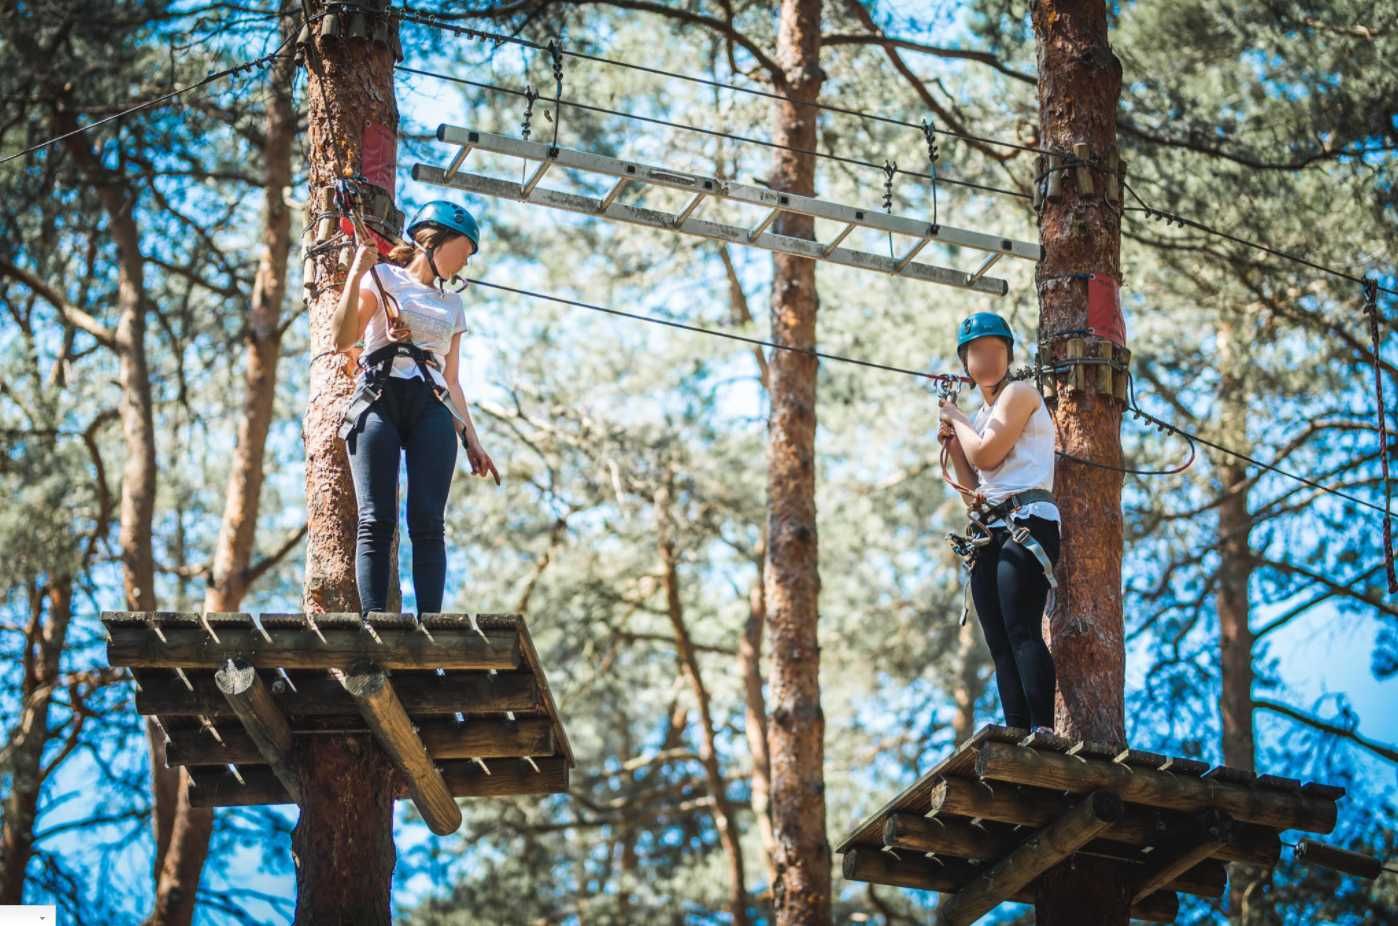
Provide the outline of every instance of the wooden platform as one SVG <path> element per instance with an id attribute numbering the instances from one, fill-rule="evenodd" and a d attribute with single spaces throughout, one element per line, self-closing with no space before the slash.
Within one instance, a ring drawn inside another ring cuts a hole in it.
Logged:
<path id="1" fill-rule="evenodd" d="M 1035 880 L 1053 866 L 1079 852 L 1115 861 L 1135 897 L 1134 916 L 1157 922 L 1172 922 L 1178 910 L 1176 891 L 1219 898 L 1226 887 L 1226 861 L 1241 861 L 1270 868 L 1281 853 L 1279 831 L 1292 828 L 1327 834 L 1333 829 L 1343 788 L 1209 765 L 1198 761 L 989 725 L 849 833 L 838 845 L 845 878 L 950 894 L 938 907 L 941 924 L 970 924 L 1004 900 L 1032 902 Z"/>
<path id="2" fill-rule="evenodd" d="M 199 806 L 291 803 L 296 798 L 296 776 L 290 764 L 294 738 L 311 736 L 374 736 L 403 773 L 402 797 L 413 799 L 435 832 L 451 832 L 461 823 L 457 797 L 565 793 L 574 759 L 561 719 L 523 618 L 515 615 L 413 614 L 292 614 L 103 612 L 110 664 L 129 668 L 135 680 L 137 711 L 153 717 L 166 734 L 167 764 L 187 767 L 191 802 Z"/>

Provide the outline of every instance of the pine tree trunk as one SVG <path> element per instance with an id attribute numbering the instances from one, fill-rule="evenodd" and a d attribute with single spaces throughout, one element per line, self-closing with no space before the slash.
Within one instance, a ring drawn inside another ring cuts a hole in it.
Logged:
<path id="1" fill-rule="evenodd" d="M 48 719 L 54 693 L 59 682 L 60 664 L 72 615 L 72 576 L 55 575 L 47 587 L 34 594 L 31 603 L 31 630 L 26 641 L 20 715 L 6 745 L 11 752 L 7 766 L 10 788 L 3 801 L 3 825 L 0 829 L 0 905 L 18 905 L 22 902 L 28 862 L 32 856 L 37 805 L 45 777 L 42 759 L 50 738 Z"/>
<path id="2" fill-rule="evenodd" d="M 1253 568 L 1250 534 L 1252 526 L 1246 468 L 1234 458 L 1215 459 L 1225 497 L 1218 510 L 1217 543 L 1219 554 L 1217 603 L 1221 654 L 1221 683 L 1220 706 L 1224 764 L 1253 772 L 1255 762 L 1252 699 L 1253 671 L 1253 633 L 1250 626 L 1249 586 Z M 1233 318 L 1224 317 L 1217 335 L 1218 357 L 1221 373 L 1219 427 L 1224 434 L 1237 435 L 1245 433 L 1247 410 L 1246 386 L 1238 364 L 1245 349 Z M 1260 869 L 1235 863 L 1229 866 L 1229 913 L 1231 921 L 1241 924 L 1243 901 L 1249 887 L 1265 873 Z"/>
<path id="3" fill-rule="evenodd" d="M 238 611 L 248 587 L 247 573 L 253 552 L 262 483 L 265 446 L 273 414 L 280 349 L 280 315 L 285 295 L 290 236 L 290 213 L 284 191 L 290 186 L 296 118 L 291 96 L 295 64 L 289 57 L 275 62 L 268 72 L 268 107 L 264 125 L 262 246 L 244 338 L 246 363 L 242 414 L 238 425 L 219 536 L 214 552 L 212 575 L 202 606 L 209 611 Z M 188 801 L 184 770 L 163 766 L 163 737 L 158 745 L 160 760 L 153 771 L 174 817 L 168 842 L 175 848 L 164 855 L 157 879 L 155 922 L 172 926 L 185 926 L 192 921 L 195 897 L 213 828 L 213 809 L 192 806 Z M 289 11 L 282 16 L 282 38 L 293 36 L 299 22 Z"/>
<path id="4" fill-rule="evenodd" d="M 765 577 L 771 651 L 771 721 L 769 725 L 773 825 L 777 845 L 775 907 L 778 924 L 813 926 L 831 922 L 831 854 L 826 832 L 823 771 L 824 720 L 820 704 L 818 624 L 819 573 L 815 497 L 815 452 L 817 363 L 813 357 L 777 350 L 769 363 L 770 391 L 767 557 Z M 782 0 L 776 57 L 784 73 L 783 92 L 795 100 L 816 100 L 824 75 L 818 66 L 821 0 Z M 807 259 L 775 254 L 771 337 L 780 344 L 809 348 L 815 346 L 817 299 L 814 262 Z M 780 101 L 775 106 L 774 142 L 810 152 L 817 148 L 817 111 Z M 778 150 L 771 178 L 772 189 L 813 195 L 814 157 L 789 150 Z M 813 220 L 787 213 L 774 223 L 778 234 L 813 238 Z"/>
<path id="5" fill-rule="evenodd" d="M 1058 677 L 1056 728 L 1067 736 L 1117 743 L 1124 741 L 1124 653 L 1121 578 L 1123 523 L 1120 502 L 1122 476 L 1115 472 L 1064 461 L 1057 466 L 1055 489 L 1062 517 L 1062 554 L 1057 570 L 1061 588 L 1048 632 Z M 1074 143 L 1085 144 L 1090 154 L 1103 159 L 1116 147 L 1116 111 L 1120 94 L 1121 67 L 1108 42 L 1104 0 L 1040 0 L 1031 7 L 1037 47 L 1041 143 L 1049 149 L 1072 152 Z M 1103 196 L 1105 174 L 1094 171 L 1094 196 L 1080 192 L 1075 171 L 1062 174 L 1062 195 L 1045 203 L 1040 219 L 1040 238 L 1046 253 L 1038 269 L 1041 338 L 1087 326 L 1086 286 L 1070 274 L 1103 273 L 1119 279 L 1120 220 Z M 1039 926 L 1091 923 L 1101 926 L 1126 926 L 1130 902 L 1126 886 L 1090 857 L 1060 864 L 1040 879 L 1036 907 Z M 1100 393 L 1060 388 L 1056 408 L 1061 450 L 1103 463 L 1119 464 L 1121 404 Z"/>
<path id="6" fill-rule="evenodd" d="M 294 752 L 304 801 L 292 839 L 298 886 L 296 924 L 344 923 L 385 924 L 390 923 L 390 889 L 395 857 L 392 835 L 394 770 L 379 747 L 333 737 L 303 737 Z M 345 446 L 336 434 L 354 382 L 341 372 L 338 358 L 325 355 L 311 365 L 308 402 L 303 421 L 306 463 L 307 549 L 303 606 L 308 613 L 359 611 L 354 565 L 357 509 Z M 324 203 L 325 192 L 344 172 L 360 172 L 361 142 L 366 124 L 377 123 L 396 132 L 398 120 L 394 90 L 393 53 L 385 46 L 364 40 L 316 39 L 306 54 L 308 120 L 306 142 L 311 203 Z M 324 284 L 335 275 L 336 255 L 332 252 L 319 257 L 309 311 L 312 358 L 333 347 L 332 322 L 341 287 Z"/>

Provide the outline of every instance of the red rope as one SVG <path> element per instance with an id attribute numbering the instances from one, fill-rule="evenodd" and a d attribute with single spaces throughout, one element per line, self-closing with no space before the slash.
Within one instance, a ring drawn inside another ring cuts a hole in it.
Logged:
<path id="1" fill-rule="evenodd" d="M 1384 397 L 1380 353 L 1381 342 L 1377 304 L 1377 284 L 1372 281 L 1364 281 L 1364 311 L 1367 317 L 1370 336 L 1377 406 L 1380 455 L 1384 492 L 1383 544 L 1389 594 L 1398 594 L 1398 574 L 1395 570 L 1391 504 L 1392 496 L 1389 460 L 1389 441 L 1387 427 L 1387 413 Z"/>

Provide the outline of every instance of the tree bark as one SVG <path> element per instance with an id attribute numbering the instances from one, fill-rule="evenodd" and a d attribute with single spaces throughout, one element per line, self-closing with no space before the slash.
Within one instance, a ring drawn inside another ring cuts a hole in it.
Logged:
<path id="1" fill-rule="evenodd" d="M 281 338 L 280 317 L 285 297 L 288 257 L 291 245 L 290 212 L 284 197 L 292 177 L 292 144 L 297 123 L 291 94 L 295 65 L 291 58 L 281 58 L 270 68 L 262 154 L 264 208 L 261 250 L 244 337 L 245 369 L 243 403 L 225 496 L 224 509 L 203 608 L 210 611 L 237 611 L 248 588 L 248 572 L 254 547 L 267 437 L 273 416 Z M 187 776 L 182 768 L 165 768 L 163 737 L 151 744 L 160 761 L 152 763 L 159 810 L 172 820 L 158 873 L 153 923 L 186 926 L 192 921 L 197 891 L 213 828 L 213 810 L 190 805 L 187 796 Z M 292 6 L 288 5 L 281 16 L 281 35 L 285 40 L 300 27 Z"/>
<path id="2" fill-rule="evenodd" d="M 1062 554 L 1056 571 L 1060 582 L 1057 608 L 1049 624 L 1049 639 L 1057 672 L 1056 728 L 1066 736 L 1116 743 L 1124 741 L 1124 652 L 1121 581 L 1123 533 L 1120 473 L 1061 460 L 1055 476 L 1055 489 L 1062 518 Z M 1109 46 L 1104 0 L 1040 0 L 1030 8 L 1037 47 L 1041 141 L 1049 149 L 1071 152 L 1075 143 L 1086 145 L 1090 156 L 1103 160 L 1116 146 L 1116 112 L 1120 95 L 1121 65 Z M 1040 239 L 1045 251 L 1036 279 L 1040 304 L 1039 336 L 1051 343 L 1055 333 L 1087 328 L 1086 285 L 1070 275 L 1101 272 L 1119 280 L 1120 220 L 1103 195 L 1106 175 L 1098 168 L 1092 195 L 1080 189 L 1076 171 L 1062 173 L 1062 195 L 1046 201 L 1040 216 Z M 1040 926 L 1063 923 L 1127 924 L 1130 899 L 1124 886 L 1087 858 L 1049 870 L 1038 882 L 1036 913 Z M 1063 386 L 1058 391 L 1056 413 L 1062 451 L 1110 465 L 1120 463 L 1121 403 L 1103 394 Z"/>
<path id="3" fill-rule="evenodd" d="M 293 750 L 304 798 L 292 841 L 298 884 L 297 926 L 332 922 L 389 923 L 391 878 L 396 859 L 392 839 L 394 772 L 386 753 L 371 744 L 366 748 L 339 737 L 302 737 Z M 337 437 L 340 418 L 352 392 L 352 379 L 342 374 L 338 356 L 325 355 L 311 365 L 308 402 L 303 420 L 306 466 L 307 546 L 303 607 L 309 613 L 359 611 L 354 565 L 357 510 L 344 442 Z M 324 202 L 325 191 L 345 172 L 359 173 L 364 126 L 374 122 L 397 132 L 398 118 L 394 89 L 393 53 L 383 45 L 361 40 L 322 40 L 318 35 L 306 51 L 308 120 L 306 142 L 311 204 Z M 341 287 L 321 284 L 312 293 L 309 310 L 312 357 L 333 348 L 332 320 Z M 332 251 L 317 258 L 316 281 L 333 282 L 337 257 Z"/>
<path id="4" fill-rule="evenodd" d="M 33 595 L 24 658 L 20 717 L 7 742 L 10 789 L 4 800 L 3 828 L 0 832 L 0 905 L 22 904 L 27 865 L 32 855 L 34 828 L 38 799 L 45 775 L 42 763 L 43 754 L 49 741 L 48 718 L 53 692 L 59 681 L 60 663 L 72 614 L 72 576 L 51 576 L 50 584 Z"/>
<path id="5" fill-rule="evenodd" d="M 831 922 L 831 854 L 826 832 L 823 771 L 824 720 L 820 702 L 818 627 L 819 574 L 815 492 L 815 450 L 817 365 L 814 357 L 780 350 L 769 360 L 770 393 L 767 552 L 765 585 L 771 647 L 771 716 L 768 729 L 772 775 L 772 813 L 777 852 L 774 894 L 777 924 L 809 926 Z M 783 77 L 779 90 L 794 100 L 815 101 L 825 76 L 819 66 L 821 0 L 782 0 L 779 16 L 777 58 Z M 772 337 L 776 342 L 801 348 L 814 348 L 818 305 L 814 261 L 775 254 L 771 315 Z M 776 151 L 770 187 L 811 196 L 814 192 L 814 156 L 800 152 L 817 149 L 817 111 L 784 100 L 775 103 L 773 141 L 788 148 Z M 813 220 L 786 212 L 774 223 L 777 234 L 813 238 Z"/>
<path id="6" fill-rule="evenodd" d="M 1221 675 L 1220 707 L 1224 764 L 1253 772 L 1255 758 L 1253 724 L 1253 632 L 1250 626 L 1249 584 L 1254 567 L 1250 539 L 1252 525 L 1246 468 L 1233 457 L 1215 457 L 1221 490 L 1226 494 L 1218 513 L 1217 546 L 1219 553 L 1217 604 L 1220 637 Z M 1225 315 L 1216 337 L 1221 375 L 1219 430 L 1235 437 L 1244 433 L 1247 413 L 1246 383 L 1240 373 L 1245 346 L 1237 330 L 1237 319 Z M 1263 875 L 1261 869 L 1236 863 L 1230 865 L 1228 910 L 1231 922 L 1241 923 L 1244 898 L 1251 884 Z"/>
<path id="7" fill-rule="evenodd" d="M 965 743 L 975 731 L 975 707 L 986 683 L 983 670 L 987 662 L 986 651 L 977 632 L 977 622 L 969 620 L 959 629 L 955 684 L 952 692 L 955 711 L 953 718 L 953 731 L 956 744 Z"/>
<path id="8" fill-rule="evenodd" d="M 670 511 L 671 491 L 667 485 L 657 493 L 656 505 L 659 548 L 661 555 L 667 611 L 675 638 L 677 654 L 694 696 L 700 723 L 700 760 L 705 770 L 708 790 L 714 806 L 714 819 L 720 842 L 729 861 L 730 879 L 730 912 L 735 926 L 744 926 L 748 923 L 746 882 L 740 832 L 732 806 L 727 796 L 719 760 L 709 695 L 703 681 L 694 647 L 684 619 Z"/>
<path id="9" fill-rule="evenodd" d="M 745 708 L 744 729 L 752 764 L 750 803 L 756 822 L 768 875 L 769 892 L 776 883 L 777 875 L 775 866 L 776 848 L 770 809 L 771 774 L 766 709 L 762 671 L 762 648 L 766 620 L 763 581 L 763 560 L 766 554 L 760 552 L 755 560 L 756 576 L 749 594 L 749 613 L 738 647 L 738 670 L 743 683 Z"/>

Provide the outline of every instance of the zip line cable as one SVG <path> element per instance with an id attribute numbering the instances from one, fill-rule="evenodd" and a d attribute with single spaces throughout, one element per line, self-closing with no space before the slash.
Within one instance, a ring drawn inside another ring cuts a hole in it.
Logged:
<path id="1" fill-rule="evenodd" d="M 881 166 L 875 163 L 834 153 L 794 147 L 771 141 L 658 118 L 565 99 L 561 99 L 558 104 L 571 108 L 653 124 L 742 143 L 789 151 L 874 170 L 882 170 Z M 488 91 L 529 99 L 530 89 L 520 90 L 514 88 L 396 64 L 396 70 L 411 74 L 465 85 Z M 1032 198 L 1029 194 L 1002 188 L 899 168 L 896 173 L 941 184 L 950 184 L 1005 196 L 1028 200 Z"/>
<path id="2" fill-rule="evenodd" d="M 868 360 L 787 345 L 762 339 L 595 304 L 472 277 L 469 283 L 542 301 L 546 301 L 623 318 L 735 341 L 751 345 L 803 354 L 817 358 L 861 366 L 938 382 L 965 382 L 966 378 L 958 375 L 931 373 Z M 1215 442 L 1157 417 L 1139 407 L 1135 398 L 1134 381 L 1131 381 L 1127 412 L 1191 443 L 1191 463 L 1193 459 L 1192 446 L 1195 442 L 1254 466 L 1387 516 L 1383 507 Z M 1135 471 L 1064 454 L 1073 460 L 1098 467 L 1140 475 L 1170 475 L 1182 471 L 1181 467 L 1157 471 Z"/>
<path id="3" fill-rule="evenodd" d="M 1040 154 L 1054 154 L 1046 149 L 939 128 L 821 102 L 798 100 L 778 93 L 571 50 L 559 46 L 552 52 L 549 46 L 518 37 L 450 24 L 433 15 L 404 7 L 388 11 L 409 22 L 496 44 L 513 44 L 554 54 L 706 85 L 907 128 Z M 1141 212 L 1148 218 L 1188 227 L 1363 286 L 1368 279 L 1302 257 L 1259 242 L 1248 240 L 1171 211 L 1155 209 L 1122 179 L 1122 186 L 1141 205 L 1123 208 L 1122 212 Z M 202 80 L 0 158 L 0 165 L 48 147 L 64 139 L 161 104 L 229 76 L 270 63 L 291 38 L 285 39 L 269 54 L 207 75 Z M 677 128 L 775 148 L 787 147 L 779 144 L 587 105 L 563 101 L 567 105 Z M 522 96 L 523 92 L 399 66 L 401 70 Z M 881 170 L 878 164 L 805 149 L 785 148 L 792 151 Z M 1025 194 L 937 176 L 937 180 L 1019 198 L 1031 198 Z M 1378 286 L 1378 291 L 1398 296 L 1398 289 Z M 933 179 L 930 174 L 898 170 L 912 176 Z"/>
<path id="4" fill-rule="evenodd" d="M 560 49 L 562 55 L 603 64 L 734 91 L 911 129 L 949 136 L 1044 155 L 1062 154 L 1047 149 L 938 128 L 826 103 L 798 100 L 776 92 L 748 87 L 582 52 Z M 1122 178 L 1122 186 L 1140 203 L 1140 207 L 1125 207 L 1124 212 L 1142 212 L 1150 219 L 1160 219 L 1194 228 L 1202 232 L 1362 285 L 1366 278 L 1297 256 L 1265 244 L 1244 239 L 1198 221 L 1149 206 Z M 527 39 L 448 23 L 433 14 L 423 13 L 404 7 L 393 11 L 407 21 L 498 45 L 507 44 L 547 51 L 549 47 Z M 698 131 L 707 131 L 623 113 L 611 113 Z M 728 136 L 735 140 L 781 147 L 773 143 Z M 1379 287 L 1382 292 L 1398 296 L 1398 289 Z M 880 165 L 848 160 L 849 162 L 880 169 Z M 997 191 L 1022 198 L 1031 198 L 1012 191 Z M 803 153 L 824 156 L 819 153 L 789 149 Z M 432 75 L 468 83 L 463 79 Z M 915 174 L 928 179 L 931 175 Z M 940 182 L 953 182 L 939 177 Z"/>
<path id="5" fill-rule="evenodd" d="M 578 59 L 733 91 L 791 104 L 922 131 L 923 125 L 880 114 L 856 110 L 818 101 L 799 100 L 777 92 L 730 83 L 583 52 L 562 49 L 561 54 Z M 548 50 L 546 45 L 516 36 L 471 28 L 450 23 L 433 14 L 416 11 L 407 6 L 390 11 L 407 21 L 497 45 L 510 44 L 542 51 Z M 935 127 L 936 134 L 1039 154 L 1053 153 L 1042 148 Z"/>
<path id="6" fill-rule="evenodd" d="M 209 74 L 197 82 L 136 104 L 123 110 L 59 135 L 50 138 L 0 158 L 0 165 L 39 151 L 68 138 L 82 134 L 129 115 L 153 108 L 224 78 L 267 65 L 278 58 L 281 51 L 296 34 L 294 30 L 288 38 L 283 40 L 271 53 Z"/>

